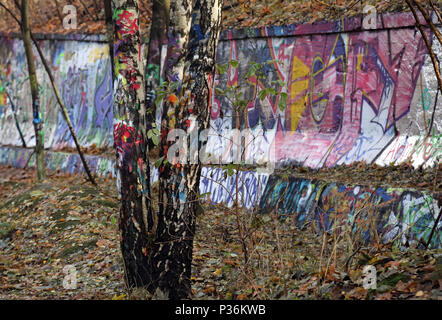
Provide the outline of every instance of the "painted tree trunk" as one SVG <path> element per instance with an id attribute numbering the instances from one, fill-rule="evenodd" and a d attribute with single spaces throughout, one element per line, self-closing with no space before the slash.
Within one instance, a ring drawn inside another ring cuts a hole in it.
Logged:
<path id="1" fill-rule="evenodd" d="M 117 187 L 121 203 L 119 224 L 121 235 L 121 248 L 125 266 L 126 282 L 129 288 L 146 286 L 152 282 L 150 277 L 152 273 L 147 260 L 156 226 L 150 201 L 150 170 L 146 151 L 145 104 L 144 73 L 141 52 L 141 42 L 139 28 L 139 14 L 138 1 L 122 0 L 114 0 L 112 4 L 114 32 L 114 140 L 116 151 L 117 165 Z"/>
<path id="2" fill-rule="evenodd" d="M 193 130 L 192 136 L 197 138 L 190 142 L 198 144 L 198 132 L 208 127 L 211 80 L 214 71 L 216 46 L 217 44 L 221 18 L 221 2 L 214 0 L 196 0 L 193 15 L 193 20 L 192 36 L 188 45 L 190 28 L 191 10 L 191 3 L 171 4 L 170 28 L 167 67 L 166 71 L 169 82 L 180 82 L 179 92 L 173 93 L 167 98 L 163 114 L 161 148 L 163 156 L 168 155 L 168 150 L 173 143 L 167 139 L 168 134 L 173 134 L 172 129 Z M 191 267 L 196 214 L 199 203 L 199 194 L 198 189 L 201 170 L 201 164 L 198 158 L 198 149 L 194 151 L 191 163 L 185 160 L 176 160 L 167 157 L 168 161 L 162 164 L 159 169 L 159 210 L 157 240 L 153 253 L 154 278 L 158 281 L 158 289 L 164 297 L 171 299 L 182 299 L 191 297 Z"/>
<path id="3" fill-rule="evenodd" d="M 22 0 L 21 3 L 22 27 L 22 34 L 23 40 L 27 61 L 31 92 L 32 99 L 33 121 L 36 142 L 35 151 L 37 174 L 38 182 L 45 178 L 44 155 L 44 138 L 43 125 L 40 110 L 40 104 L 36 71 L 34 58 L 31 41 L 31 34 L 29 24 L 29 0 Z"/>
<path id="4" fill-rule="evenodd" d="M 129 287 L 145 287 L 158 298 L 178 299 L 191 297 L 190 277 L 195 224 L 195 214 L 198 203 L 198 184 L 201 166 L 198 161 L 190 166 L 186 163 L 164 162 L 159 169 L 159 212 L 154 214 L 151 202 L 148 158 L 146 103 L 140 50 L 141 46 L 138 17 L 138 1 L 114 0 L 112 4 L 114 31 L 114 128 L 114 139 L 117 156 L 117 181 L 121 204 L 120 215 L 121 247 L 125 265 L 126 281 Z M 165 67 L 167 80 L 171 83 L 178 83 L 177 90 L 167 97 L 161 125 L 161 154 L 166 155 L 171 142 L 166 139 L 172 129 L 188 129 L 189 121 L 200 125 L 194 126 L 197 132 L 208 126 L 211 76 L 214 70 L 215 52 L 219 32 L 221 16 L 221 3 L 213 0 L 198 1 L 194 15 L 194 25 L 191 44 L 188 48 L 193 4 L 192 0 L 171 3 L 167 61 Z M 156 70 L 154 74 L 158 79 Z"/>

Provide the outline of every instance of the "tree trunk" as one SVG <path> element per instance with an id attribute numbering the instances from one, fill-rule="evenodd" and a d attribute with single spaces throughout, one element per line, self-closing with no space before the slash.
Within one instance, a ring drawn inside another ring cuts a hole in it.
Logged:
<path id="1" fill-rule="evenodd" d="M 21 5 L 22 27 L 22 34 L 27 61 L 30 84 L 32 99 L 33 120 L 36 143 L 35 150 L 37 173 L 37 180 L 41 181 L 45 178 L 44 155 L 44 136 L 42 120 L 39 108 L 40 107 L 37 78 L 34 57 L 32 49 L 31 38 L 29 23 L 29 0 L 22 0 Z"/>
<path id="2" fill-rule="evenodd" d="M 117 164 L 117 187 L 121 203 L 119 224 L 121 235 L 121 248 L 125 266 L 126 282 L 128 288 L 143 287 L 151 283 L 151 273 L 147 259 L 156 226 L 150 202 L 150 171 L 146 148 L 144 75 L 141 57 L 141 42 L 139 28 L 139 14 L 138 1 L 124 0 L 112 1 L 115 52 L 114 64 L 114 142 L 116 150 Z"/>
<path id="3" fill-rule="evenodd" d="M 173 99 L 170 95 L 164 109 L 162 124 L 162 155 L 166 157 L 171 143 L 167 141 L 167 134 L 173 129 L 187 130 L 190 126 L 198 133 L 203 129 L 208 127 L 211 78 L 214 72 L 216 48 L 220 26 L 222 1 L 212 0 L 196 0 L 191 40 L 187 52 L 183 49 L 187 46 L 191 14 L 189 2 L 179 5 L 171 3 L 170 29 L 167 66 L 167 73 L 169 82 L 177 81 L 181 83 L 178 99 Z M 170 159 L 159 167 L 159 201 L 158 236 L 153 253 L 154 278 L 158 280 L 158 289 L 162 296 L 171 299 L 191 298 L 191 284 L 190 280 L 193 245 L 195 230 L 196 211 L 199 204 L 199 181 L 201 170 L 201 164 L 198 158 L 198 151 L 192 154 L 191 164 L 184 162 L 176 162 Z M 198 143 L 198 136 L 190 142 Z"/>
<path id="4" fill-rule="evenodd" d="M 145 287 L 157 298 L 178 299 L 191 297 L 191 286 L 190 282 L 193 241 L 195 230 L 195 214 L 198 203 L 198 190 L 201 165 L 198 161 L 192 165 L 163 162 L 159 168 L 159 212 L 154 214 L 151 201 L 150 188 L 150 173 L 148 159 L 146 101 L 140 51 L 141 43 L 138 27 L 138 1 L 112 0 L 115 51 L 114 58 L 114 139 L 117 155 L 117 182 L 121 204 L 120 215 L 121 247 L 125 265 L 126 280 L 128 287 Z M 165 68 L 169 83 L 179 83 L 178 89 L 166 99 L 161 128 L 161 152 L 165 157 L 171 143 L 167 141 L 167 134 L 173 129 L 187 129 L 190 121 L 198 121 L 197 132 L 208 126 L 211 79 L 214 69 L 216 47 L 220 26 L 222 4 L 215 0 L 197 0 L 192 40 L 189 50 L 188 45 L 192 13 L 192 0 L 171 3 L 167 61 Z M 148 75 L 159 82 L 159 67 Z M 157 63 L 159 56 L 150 50 L 150 62 Z"/>

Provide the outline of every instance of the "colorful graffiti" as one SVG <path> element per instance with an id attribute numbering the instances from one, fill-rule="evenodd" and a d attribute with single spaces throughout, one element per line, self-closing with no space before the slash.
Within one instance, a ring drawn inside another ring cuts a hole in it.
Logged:
<path id="1" fill-rule="evenodd" d="M 437 97 L 437 85 L 429 56 L 419 33 L 412 28 L 414 18 L 408 14 L 386 14 L 381 16 L 385 27 L 392 30 L 371 30 L 355 32 L 361 26 L 357 19 L 323 23 L 316 25 L 299 25 L 223 31 L 217 53 L 217 61 L 221 64 L 233 59 L 239 62 L 237 69 L 230 65 L 226 73 L 215 78 L 214 85 L 222 89 L 228 84 L 239 84 L 244 96 L 249 102 L 245 110 L 237 115 L 226 97 L 212 94 L 211 127 L 206 151 L 226 162 L 232 161 L 231 143 L 228 134 L 235 127 L 238 116 L 241 129 L 248 128 L 251 136 L 244 156 L 249 163 L 262 163 L 268 160 L 269 150 L 274 150 L 276 161 L 283 163 L 295 163 L 316 168 L 358 161 L 375 162 L 381 165 L 411 161 L 414 166 L 431 166 L 440 162 L 441 155 L 442 99 Z M 55 78 L 82 146 L 112 147 L 113 143 L 112 78 L 108 47 L 105 43 L 74 41 L 45 40 L 40 42 L 44 54 L 49 57 Z M 23 45 L 19 39 L 1 37 L 0 86 L 7 89 L 16 107 L 14 113 L 10 101 L 0 94 L 0 140 L 2 145 L 19 146 L 23 144 L 12 116 L 18 119 L 26 145 L 33 147 L 34 134 Z M 73 146 L 68 129 L 58 107 L 48 79 L 37 60 L 46 149 L 57 150 Z M 273 61 L 264 66 L 265 79 L 243 79 L 252 62 Z M 280 95 L 268 95 L 261 101 L 258 97 L 261 90 L 269 87 L 288 95 L 287 107 L 283 110 L 278 107 Z M 120 15 L 123 34 L 133 32 L 134 25 L 127 15 Z M 433 41 L 433 49 L 438 56 L 442 53 L 442 48 L 438 41 Z M 130 70 L 116 68 L 118 73 L 129 74 Z M 425 137 L 433 120 L 431 135 Z"/>
<path id="2" fill-rule="evenodd" d="M 294 163 L 316 168 L 361 161 L 383 165 L 411 162 L 414 167 L 439 165 L 442 155 L 442 97 L 438 97 L 433 67 L 419 32 L 413 28 L 415 22 L 410 14 L 380 14 L 378 21 L 378 30 L 361 30 L 360 18 L 311 25 L 305 24 L 255 29 L 229 30 L 222 33 L 217 53 L 217 62 L 223 64 L 233 59 L 239 62 L 237 67 L 230 66 L 225 74 L 216 76 L 213 83 L 222 90 L 228 85 L 239 84 L 244 97 L 249 101 L 244 111 L 236 114 L 227 98 L 216 94 L 211 95 L 211 129 L 205 151 L 225 163 L 232 162 L 233 147 L 229 135 L 239 119 L 240 129 L 249 129 L 250 137 L 245 156 L 246 163 L 263 164 L 272 151 L 280 165 Z M 419 191 L 346 186 L 301 179 L 284 180 L 277 176 L 242 171 L 239 175 L 239 204 L 249 209 L 258 205 L 262 213 L 274 210 L 282 215 L 294 214 L 300 227 L 311 220 L 319 230 L 329 230 L 345 222 L 356 228 L 366 240 L 370 240 L 374 231 L 386 242 L 398 237 L 401 244 L 426 242 L 440 208 L 431 195 Z M 55 79 L 64 100 L 79 140 L 82 146 L 113 147 L 115 140 L 119 157 L 117 161 L 98 156 L 86 156 L 92 171 L 100 175 L 116 176 L 115 168 L 140 137 L 131 130 L 130 119 L 124 118 L 127 95 L 118 86 L 114 96 L 108 44 L 95 38 L 88 42 L 70 36 L 63 40 L 40 40 L 44 55 L 49 58 Z M 34 147 L 33 119 L 24 48 L 20 39 L 1 36 L 0 41 L 0 87 L 8 91 L 10 99 L 0 89 L 0 163 L 22 167 L 33 164 L 32 150 L 24 147 L 13 117 L 17 118 L 27 147 Z M 41 112 L 45 133 L 46 163 L 49 168 L 74 173 L 83 171 L 78 155 L 61 152 L 64 148 L 74 146 L 42 65 L 37 60 L 37 73 L 40 86 Z M 233 206 L 237 175 L 225 176 L 225 169 L 206 167 L 201 171 L 200 192 L 209 201 Z M 137 90 L 140 82 L 135 80 L 128 56 L 121 47 L 116 56 L 121 62 L 115 70 L 119 86 L 128 86 L 131 92 Z M 135 31 L 136 23 L 126 12 L 116 16 L 122 37 Z M 268 62 L 263 69 L 266 79 L 244 78 L 252 62 Z M 137 178 L 144 184 L 145 177 L 139 169 L 144 165 L 137 157 L 132 163 Z M 442 237 L 440 221 L 431 242 L 431 247 L 439 247 Z M 271 86 L 278 94 L 259 99 L 259 92 Z M 281 111 L 278 104 L 282 92 L 288 95 L 287 107 Z M 433 50 L 438 56 L 442 56 L 442 48 L 438 41 L 432 41 Z M 158 171 L 151 167 L 151 182 L 158 179 Z M 113 99 L 122 102 L 113 111 Z"/>
<path id="3" fill-rule="evenodd" d="M 259 205 L 261 213 L 275 212 L 282 216 L 291 214 L 295 216 L 298 227 L 302 228 L 306 223 L 311 222 L 315 224 L 317 231 L 325 231 L 342 230 L 344 225 L 349 226 L 352 233 L 359 233 L 366 242 L 377 239 L 383 242 L 396 241 L 402 246 L 421 246 L 427 243 L 430 235 L 441 209 L 436 199 L 430 194 L 412 190 L 378 188 L 374 189 L 364 186 L 353 186 L 315 181 L 299 178 L 290 178 L 284 179 L 277 175 L 272 175 L 268 180 Z M 439 221 L 432 238 L 429 247 L 436 248 L 441 247 L 442 235 L 442 221 Z"/>
<path id="4" fill-rule="evenodd" d="M 107 44 L 72 41 L 40 40 L 40 45 L 45 56 L 49 57 L 54 77 L 81 145 L 87 147 L 94 145 L 98 147 L 112 147 L 113 143 L 112 136 L 112 95 L 111 69 Z M 24 135 L 27 146 L 34 146 L 29 82 L 27 81 L 26 64 L 22 40 L 13 38 L 0 38 L 2 44 L 0 49 L 2 58 L 0 64 L 0 70 L 2 77 L 2 85 L 7 89 L 16 108 L 15 112 Z M 44 122 L 45 147 L 55 151 L 68 147 L 75 147 L 67 126 L 57 103 L 49 80 L 40 61 L 36 59 L 42 117 Z M 22 142 L 17 135 L 18 131 L 14 124 L 10 122 L 12 115 L 12 106 L 9 100 L 0 99 L 0 140 L 2 145 L 21 146 Z"/>
<path id="5" fill-rule="evenodd" d="M 231 175 L 229 177 L 227 170 L 221 168 L 203 167 L 201 173 L 200 188 L 200 194 L 204 196 L 204 201 L 210 201 L 214 204 L 221 203 L 227 204 L 229 207 L 233 206 L 236 200 L 236 171 Z M 258 205 L 262 193 L 266 185 L 269 175 L 267 174 L 261 174 L 250 171 L 240 171 L 238 175 L 238 202 L 239 206 L 251 209 Z"/>
<path id="6" fill-rule="evenodd" d="M 406 146 L 412 149 L 416 139 L 427 134 L 429 121 L 417 126 L 415 113 L 426 119 L 434 118 L 437 123 L 429 139 L 440 141 L 440 117 L 433 117 L 433 108 L 428 107 L 431 102 L 439 103 L 436 113 L 440 115 L 441 103 L 434 98 L 437 88 L 436 80 L 431 71 L 426 47 L 419 32 L 410 28 L 356 32 L 346 32 L 349 26 L 339 21 L 335 23 L 325 23 L 318 26 L 298 25 L 285 28 L 265 28 L 253 30 L 252 35 L 226 31 L 225 40 L 220 43 L 217 59 L 220 63 L 225 63 L 232 59 L 240 62 L 238 68 L 230 68 L 214 82 L 223 91 L 227 84 L 238 82 L 249 102 L 248 106 L 240 116 L 241 128 L 249 128 L 258 147 L 251 146 L 248 151 L 256 162 L 274 145 L 276 161 L 300 164 L 314 168 L 331 166 L 358 161 L 374 162 L 390 153 L 389 147 L 400 137 L 406 137 Z M 236 126 L 236 116 L 232 111 L 231 103 L 224 96 L 215 96 L 212 101 L 213 105 L 211 119 L 213 152 L 228 160 L 228 148 L 221 137 Z M 267 77 L 258 81 L 252 77 L 244 79 L 252 61 L 261 63 L 270 61 L 263 70 Z M 269 95 L 262 101 L 259 97 L 259 91 L 269 87 L 289 95 L 287 106 L 283 111 L 278 107 L 281 94 Z M 440 153 L 436 148 L 431 152 L 427 152 L 424 157 L 412 156 L 411 161 L 430 166 L 440 161 Z M 392 25 L 414 25 L 408 15 L 388 15 L 388 23 Z M 434 43 L 433 47 L 436 53 L 441 53 L 440 45 Z M 401 162 L 403 157 L 395 156 L 396 162 Z M 257 154 L 257 147 L 266 150 Z M 423 81 L 433 88 L 424 87 Z M 279 80 L 284 86 L 275 85 Z"/>

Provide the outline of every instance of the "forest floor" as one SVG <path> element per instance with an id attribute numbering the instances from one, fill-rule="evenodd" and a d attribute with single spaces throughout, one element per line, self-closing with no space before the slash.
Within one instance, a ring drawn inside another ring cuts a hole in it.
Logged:
<path id="1" fill-rule="evenodd" d="M 334 235 L 316 234 L 309 225 L 300 231 L 290 217 L 282 221 L 273 215 L 258 215 L 244 211 L 240 211 L 242 232 L 245 236 L 248 262 L 245 266 L 243 245 L 240 240 L 235 210 L 218 205 L 203 204 L 204 212 L 198 216 L 193 258 L 192 289 L 194 299 L 425 299 L 442 300 L 442 250 L 420 250 L 411 248 L 404 251 L 383 245 L 361 246 L 348 234 Z M 85 180 L 84 176 L 53 173 L 42 183 L 35 183 L 35 171 L 0 166 L 0 299 L 140 299 L 140 294 L 127 295 L 124 283 L 123 265 L 119 247 L 118 218 L 119 203 L 116 198 L 115 180 L 99 178 L 99 191 Z M 377 272 L 377 289 L 364 289 L 364 270 L 365 265 L 373 265 Z M 77 281 L 76 285 L 70 288 L 74 275 Z"/>

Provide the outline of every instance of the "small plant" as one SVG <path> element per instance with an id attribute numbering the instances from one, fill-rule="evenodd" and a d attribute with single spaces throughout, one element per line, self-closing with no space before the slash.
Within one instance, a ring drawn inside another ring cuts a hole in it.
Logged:
<path id="1" fill-rule="evenodd" d="M 256 228 L 256 219 L 250 214 L 251 220 L 249 223 L 244 222 L 244 217 L 240 217 L 239 188 L 238 183 L 239 181 L 241 168 L 244 168 L 246 164 L 246 157 L 245 155 L 248 144 L 242 142 L 242 136 L 240 135 L 239 140 L 236 136 L 231 138 L 232 146 L 236 144 L 236 156 L 233 163 L 223 166 L 226 170 L 224 174 L 225 178 L 235 175 L 235 184 L 234 213 L 238 232 L 243 254 L 244 264 L 244 268 L 246 275 L 250 272 L 249 267 L 250 251 L 254 242 L 253 237 L 253 233 L 259 228 Z M 287 85 L 280 79 L 276 81 L 269 81 L 270 86 L 255 90 L 252 99 L 245 97 L 244 93 L 239 84 L 242 81 L 231 83 L 228 81 L 225 88 L 215 88 L 216 94 L 225 97 L 230 104 L 235 114 L 235 128 L 239 133 L 240 127 L 240 114 L 244 113 L 250 101 L 256 101 L 257 96 L 261 102 L 269 96 L 275 96 L 279 109 L 285 110 L 287 106 L 288 95 L 284 89 Z M 275 63 L 274 59 L 262 63 L 250 62 L 247 72 L 240 78 L 248 83 L 253 78 L 257 83 L 263 83 L 267 76 L 264 72 L 264 66 Z M 231 60 L 224 64 L 217 64 L 216 67 L 218 74 L 223 75 L 230 68 L 238 69 L 239 65 L 238 61 Z M 252 137 L 249 143 L 250 145 L 257 137 Z M 273 86 L 277 86 L 282 89 L 277 91 Z"/>

